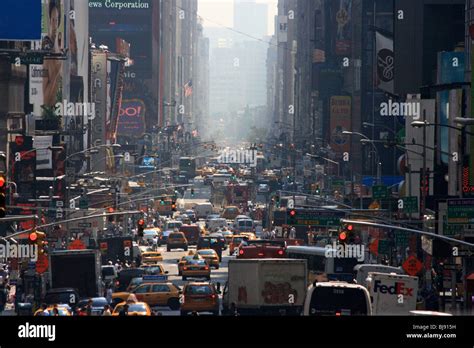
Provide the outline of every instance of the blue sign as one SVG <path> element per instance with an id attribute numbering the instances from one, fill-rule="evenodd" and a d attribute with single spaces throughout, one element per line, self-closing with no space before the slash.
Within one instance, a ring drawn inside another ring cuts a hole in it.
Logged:
<path id="1" fill-rule="evenodd" d="M 168 280 L 168 276 L 166 275 L 146 275 L 144 276 L 143 277 L 143 282 L 151 282 L 162 281 L 166 281 Z"/>
<path id="2" fill-rule="evenodd" d="M 153 157 L 144 157 L 143 160 L 143 167 L 152 168 L 154 168 L 155 164 L 155 158 Z"/>
<path id="3" fill-rule="evenodd" d="M 41 0 L 1 0 L 0 21 L 0 40 L 25 40 L 41 40 L 41 33 L 42 26 L 41 22 L 42 16 Z"/>

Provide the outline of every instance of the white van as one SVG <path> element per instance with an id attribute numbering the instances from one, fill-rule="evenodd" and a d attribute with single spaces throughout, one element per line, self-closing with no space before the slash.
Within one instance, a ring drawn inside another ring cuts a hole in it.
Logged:
<path id="1" fill-rule="evenodd" d="M 367 289 L 360 285 L 343 282 L 314 282 L 307 290 L 304 306 L 304 316 L 365 316 L 372 315 L 371 301 L 369 293 Z"/>
<path id="2" fill-rule="evenodd" d="M 223 218 L 214 218 L 216 219 L 211 219 L 207 224 L 207 230 L 210 231 L 214 231 L 219 228 L 227 227 L 227 220 Z"/>
<path id="3" fill-rule="evenodd" d="M 405 274 L 404 270 L 400 267 L 396 267 L 379 264 L 357 264 L 354 268 L 356 283 L 361 285 L 366 286 L 366 281 L 370 272 L 385 273 L 389 274 L 394 273 L 398 275 L 402 275 Z"/>
<path id="4" fill-rule="evenodd" d="M 205 218 L 213 212 L 213 207 L 211 203 L 199 203 L 194 207 L 194 211 L 196 215 L 196 219 Z"/>

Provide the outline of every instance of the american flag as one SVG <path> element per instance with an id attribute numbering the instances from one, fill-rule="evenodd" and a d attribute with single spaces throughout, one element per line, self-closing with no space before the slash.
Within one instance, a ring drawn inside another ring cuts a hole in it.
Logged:
<path id="1" fill-rule="evenodd" d="M 185 84 L 184 89 L 185 93 L 185 97 L 188 97 L 192 95 L 193 91 L 192 79 L 188 81 L 189 82 Z"/>

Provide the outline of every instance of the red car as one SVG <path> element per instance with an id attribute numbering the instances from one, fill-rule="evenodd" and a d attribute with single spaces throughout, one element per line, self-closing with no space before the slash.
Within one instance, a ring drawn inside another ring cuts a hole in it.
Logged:
<path id="1" fill-rule="evenodd" d="M 248 241 L 244 241 L 239 247 L 239 251 L 237 255 L 237 259 L 264 258 L 286 258 L 286 244 L 284 241 L 268 240 L 250 240 Z"/>

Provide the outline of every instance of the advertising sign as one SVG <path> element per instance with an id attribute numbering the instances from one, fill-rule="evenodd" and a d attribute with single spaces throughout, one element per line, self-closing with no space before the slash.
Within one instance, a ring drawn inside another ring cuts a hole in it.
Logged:
<path id="1" fill-rule="evenodd" d="M 376 40 L 377 74 L 377 87 L 390 93 L 393 93 L 394 89 L 394 58 L 393 43 L 393 39 L 376 32 Z"/>
<path id="2" fill-rule="evenodd" d="M 142 136 L 145 131 L 145 119 L 146 109 L 145 104 L 143 100 L 137 99 L 130 99 L 128 100 L 123 100 L 119 113 L 118 124 L 118 134 L 121 135 L 133 136 L 138 137 Z"/>
<path id="3" fill-rule="evenodd" d="M 330 144 L 333 150 L 338 153 L 347 152 L 350 150 L 350 138 L 346 135 L 342 135 L 343 131 L 348 131 L 351 127 L 351 97 L 347 96 L 333 96 L 330 100 L 331 133 L 331 140 Z"/>
<path id="4" fill-rule="evenodd" d="M 351 46 L 352 32 L 351 27 L 352 5 L 352 0 L 341 0 L 338 2 L 332 2 L 337 6 L 335 10 L 336 39 L 335 44 L 335 51 L 336 55 L 346 55 L 351 53 Z"/>
<path id="5" fill-rule="evenodd" d="M 43 50 L 58 54 L 62 52 L 65 47 L 64 20 L 64 10 L 63 1 L 43 0 L 42 25 L 42 41 L 41 45 Z M 44 100 L 43 104 L 47 107 L 53 107 L 58 102 L 62 102 L 62 96 L 60 92 L 62 83 L 62 76 L 63 64 L 61 60 L 55 59 L 45 59 L 43 66 L 45 70 L 45 76 L 43 79 L 43 88 Z"/>

